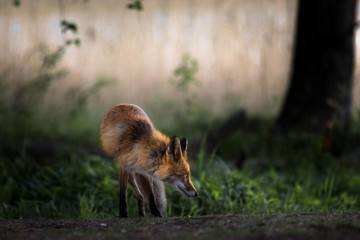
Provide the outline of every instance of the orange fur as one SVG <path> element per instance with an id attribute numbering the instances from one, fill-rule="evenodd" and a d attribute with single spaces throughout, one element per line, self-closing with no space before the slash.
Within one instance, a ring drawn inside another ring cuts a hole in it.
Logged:
<path id="1" fill-rule="evenodd" d="M 127 181 L 125 174 L 130 176 L 130 183 L 133 187 L 138 198 L 139 204 L 139 213 L 143 216 L 141 203 L 144 199 L 151 205 L 155 205 L 152 210 L 153 215 L 162 215 L 166 208 L 166 197 L 163 182 L 168 183 L 180 192 L 190 197 L 198 195 L 190 179 L 190 168 L 187 159 L 187 140 L 185 137 L 180 141 L 175 135 L 171 140 L 155 128 L 147 115 L 140 107 L 130 104 L 121 104 L 111 108 L 104 117 L 100 126 L 101 138 L 103 148 L 109 155 L 113 156 L 123 172 L 119 176 L 123 181 Z M 126 195 L 126 189 L 123 185 L 120 191 L 124 190 Z M 126 198 L 124 202 L 126 206 Z"/>

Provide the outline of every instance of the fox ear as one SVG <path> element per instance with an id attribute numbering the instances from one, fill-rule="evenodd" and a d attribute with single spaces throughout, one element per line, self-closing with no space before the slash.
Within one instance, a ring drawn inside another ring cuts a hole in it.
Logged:
<path id="1" fill-rule="evenodd" d="M 183 153 L 186 153 L 188 148 L 188 141 L 187 137 L 183 137 L 180 142 L 181 145 L 181 149 Z"/>
<path id="2" fill-rule="evenodd" d="M 168 145 L 168 147 L 167 151 L 169 155 L 173 155 L 176 161 L 180 159 L 181 155 L 181 146 L 179 138 L 177 136 L 173 136 L 170 141 Z"/>

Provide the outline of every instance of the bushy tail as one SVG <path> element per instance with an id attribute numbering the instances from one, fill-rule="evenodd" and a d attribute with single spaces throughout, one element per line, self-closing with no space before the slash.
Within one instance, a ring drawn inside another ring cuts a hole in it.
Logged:
<path id="1" fill-rule="evenodd" d="M 118 153 L 119 147 L 120 145 L 121 147 L 121 138 L 123 137 L 125 129 L 126 129 L 126 125 L 122 123 L 117 123 L 113 125 L 107 125 L 103 122 L 100 127 L 101 132 L 101 138 L 102 146 L 106 153 L 110 155 L 110 156 L 114 156 Z"/>
<path id="2" fill-rule="evenodd" d="M 135 105 L 129 104 L 121 104 L 111 108 L 106 114 L 103 119 L 100 126 L 100 132 L 103 149 L 110 155 L 115 156 L 121 153 L 123 154 L 131 151 L 133 145 L 140 140 L 145 138 L 151 136 L 154 128 L 149 118 L 143 110 L 139 107 Z"/>

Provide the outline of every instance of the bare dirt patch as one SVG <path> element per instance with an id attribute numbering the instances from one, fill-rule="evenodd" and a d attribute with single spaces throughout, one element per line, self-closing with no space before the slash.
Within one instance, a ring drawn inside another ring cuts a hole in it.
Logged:
<path id="1" fill-rule="evenodd" d="M 326 214 L 277 215 L 217 215 L 193 217 L 151 218 L 108 219 L 96 220 L 48 220 L 44 219 L 0 220 L 0 239 L 156 239 L 189 239 L 195 237 L 199 239 L 209 240 L 214 239 L 287 239 L 360 239 L 360 213 L 330 213 Z"/>

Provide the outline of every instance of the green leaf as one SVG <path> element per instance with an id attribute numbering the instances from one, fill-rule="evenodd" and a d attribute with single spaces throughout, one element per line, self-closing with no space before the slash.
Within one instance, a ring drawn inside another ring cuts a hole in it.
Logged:
<path id="1" fill-rule="evenodd" d="M 15 7 L 19 7 L 21 3 L 21 1 L 19 0 L 14 0 L 13 3 L 13 4 Z"/>
<path id="2" fill-rule="evenodd" d="M 144 9 L 143 8 L 142 1 L 140 0 L 136 0 L 132 3 L 127 4 L 127 8 L 140 11 Z"/>
<path id="3" fill-rule="evenodd" d="M 78 38 L 74 40 L 74 44 L 78 47 L 80 46 L 81 42 L 79 38 Z"/>
<path id="4" fill-rule="evenodd" d="M 66 31 L 69 31 L 73 32 L 75 34 L 77 34 L 78 30 L 78 28 L 77 24 L 73 22 L 69 22 L 65 20 L 62 20 L 60 24 L 61 24 L 63 34 L 64 33 L 68 32 Z"/>

